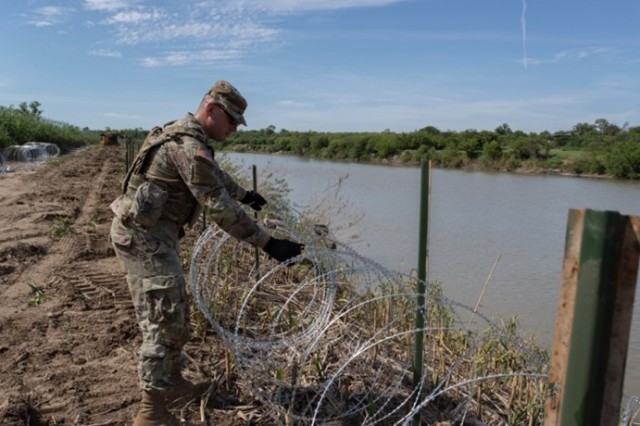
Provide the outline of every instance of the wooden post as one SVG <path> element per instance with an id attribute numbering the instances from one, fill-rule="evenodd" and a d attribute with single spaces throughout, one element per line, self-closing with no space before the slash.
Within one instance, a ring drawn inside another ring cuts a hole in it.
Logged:
<path id="1" fill-rule="evenodd" d="M 128 172 L 130 165 L 131 161 L 129 157 L 130 155 L 130 141 L 126 141 L 125 144 L 125 173 Z"/>
<path id="2" fill-rule="evenodd" d="M 640 217 L 623 216 L 616 212 L 586 210 L 570 210 L 567 229 L 562 278 L 550 372 L 551 393 L 545 404 L 545 426 L 565 426 L 588 425 L 613 426 L 618 425 L 624 373 L 640 254 Z"/>

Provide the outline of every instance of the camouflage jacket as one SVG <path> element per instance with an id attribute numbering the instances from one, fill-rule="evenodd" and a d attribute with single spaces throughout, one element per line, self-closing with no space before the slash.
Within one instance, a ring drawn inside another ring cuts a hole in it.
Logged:
<path id="1" fill-rule="evenodd" d="M 208 144 L 208 139 L 202 127 L 191 113 L 184 118 L 153 129 L 143 143 L 123 183 L 124 194 L 112 206 L 113 211 L 122 218 L 125 224 L 137 204 L 142 209 L 155 210 L 154 220 L 145 222 L 145 227 L 157 226 L 156 219 L 163 219 L 180 227 L 193 224 L 199 217 L 203 206 L 207 206 L 212 218 L 221 228 L 234 237 L 259 247 L 264 247 L 270 236 L 250 218 L 237 202 L 245 196 L 246 192 L 230 175 L 220 168 L 214 157 L 214 151 Z M 162 193 L 161 201 L 151 199 L 154 192 Z M 142 185 L 152 185 L 152 190 L 140 191 Z"/>

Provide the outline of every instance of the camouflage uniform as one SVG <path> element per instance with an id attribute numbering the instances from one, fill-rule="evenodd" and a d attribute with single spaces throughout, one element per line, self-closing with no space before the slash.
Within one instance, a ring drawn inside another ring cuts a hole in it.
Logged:
<path id="1" fill-rule="evenodd" d="M 184 225 L 191 226 L 200 216 L 202 205 L 207 206 L 215 222 L 228 233 L 257 247 L 264 247 L 270 237 L 245 212 L 235 200 L 241 200 L 247 193 L 215 162 L 213 149 L 207 145 L 208 139 L 202 127 L 192 114 L 188 114 L 185 118 L 152 130 L 140 149 L 123 185 L 124 194 L 115 200 L 111 206 L 115 215 L 111 229 L 111 240 L 117 255 L 127 271 L 127 281 L 143 338 L 139 361 L 139 376 L 142 390 L 165 390 L 175 386 L 181 377 L 179 362 L 183 346 L 189 340 L 188 317 L 184 274 L 179 257 L 179 238 Z"/>

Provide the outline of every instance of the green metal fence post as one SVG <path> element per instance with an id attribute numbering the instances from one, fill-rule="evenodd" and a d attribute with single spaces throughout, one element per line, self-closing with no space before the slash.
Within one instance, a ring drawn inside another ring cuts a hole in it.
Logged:
<path id="1" fill-rule="evenodd" d="M 256 246 L 254 249 L 255 265 L 255 276 L 256 280 L 260 279 L 260 271 L 259 250 Z M 253 186 L 253 190 L 257 192 L 257 186 L 258 188 L 257 179 L 257 169 L 256 165 L 252 165 L 252 174 Z M 254 211 L 254 218 L 257 222 L 258 216 L 257 211 Z"/>
<path id="2" fill-rule="evenodd" d="M 429 209 L 431 161 L 427 163 L 423 160 L 421 163 L 421 187 L 420 210 L 419 235 L 418 260 L 417 279 L 418 278 L 415 325 L 416 332 L 415 336 L 413 370 L 413 385 L 416 401 L 419 401 L 421 397 L 420 389 L 422 385 L 423 375 L 424 338 L 425 316 L 425 296 L 428 265 L 428 231 Z M 413 419 L 413 426 L 420 425 L 420 416 L 418 412 Z"/>

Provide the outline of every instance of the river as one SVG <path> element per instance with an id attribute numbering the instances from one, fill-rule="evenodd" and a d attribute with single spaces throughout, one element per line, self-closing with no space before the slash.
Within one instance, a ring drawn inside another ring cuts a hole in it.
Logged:
<path id="1" fill-rule="evenodd" d="M 527 175 L 436 169 L 432 172 L 429 228 L 429 258 L 428 279 L 441 281 L 446 296 L 467 306 L 474 307 L 488 278 L 486 289 L 481 299 L 480 310 L 485 316 L 496 319 L 517 316 L 521 331 L 526 335 L 534 334 L 541 345 L 549 349 L 552 344 L 560 284 L 568 213 L 570 209 L 611 210 L 626 215 L 640 216 L 640 182 L 541 175 Z M 420 187 L 420 169 L 416 167 L 396 167 L 327 161 L 275 155 L 227 153 L 228 159 L 246 169 L 255 164 L 260 175 L 268 172 L 285 179 L 291 188 L 290 199 L 296 205 L 305 205 L 329 193 L 340 182 L 339 196 L 346 201 L 354 215 L 363 214 L 363 219 L 351 227 L 337 231 L 337 236 L 363 255 L 391 268 L 406 272 L 417 266 Z M 640 396 L 640 308 L 635 304 L 625 382 L 625 396 Z"/>

